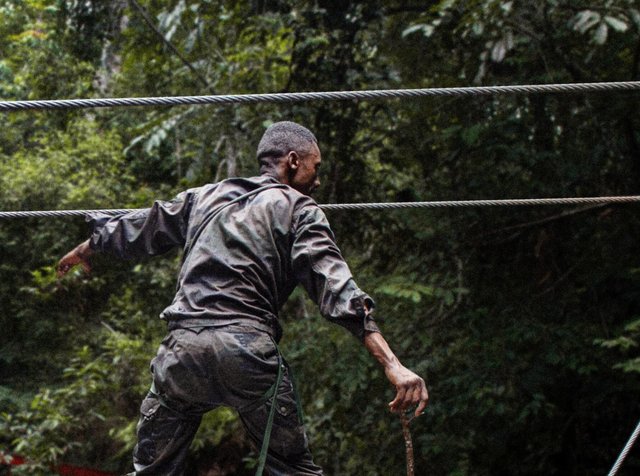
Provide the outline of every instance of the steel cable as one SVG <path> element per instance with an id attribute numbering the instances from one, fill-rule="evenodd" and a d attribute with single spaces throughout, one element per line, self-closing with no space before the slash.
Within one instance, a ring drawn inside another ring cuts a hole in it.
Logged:
<path id="1" fill-rule="evenodd" d="M 573 204 L 614 203 L 631 203 L 640 201 L 640 196 L 612 196 L 608 197 L 590 197 L 523 199 L 478 200 L 448 201 L 406 202 L 366 203 L 328 204 L 321 204 L 320 207 L 326 210 L 350 210 L 373 209 L 396 209 L 419 208 L 442 208 L 475 207 L 516 206 L 564 205 Z"/>
<path id="2" fill-rule="evenodd" d="M 61 109 L 138 106 L 166 106 L 208 104 L 252 104 L 264 102 L 279 103 L 324 100 L 364 100 L 445 96 L 471 96 L 524 93 L 577 93 L 615 91 L 640 91 L 640 81 L 624 82 L 577 83 L 555 84 L 519 85 L 437 88 L 346 91 L 281 93 L 216 95 L 160 97 L 118 98 L 6 101 L 0 101 L 0 111 L 20 111 L 38 109 Z"/>
<path id="3" fill-rule="evenodd" d="M 534 206 L 567 205 L 610 203 L 631 203 L 640 202 L 640 196 L 606 196 L 602 197 L 545 198 L 535 199 L 472 200 L 456 201 L 395 202 L 369 203 L 320 204 L 320 209 L 333 211 L 348 210 L 364 210 L 369 209 L 378 210 L 429 208 L 493 207 L 502 206 Z M 67 216 L 85 216 L 97 214 L 112 215 L 112 216 L 145 210 L 146 209 L 93 209 L 91 210 L 64 210 L 30 211 L 0 211 L 0 218 L 43 218 Z"/>
<path id="4" fill-rule="evenodd" d="M 640 434 L 640 422 L 639 422 L 616 461 L 607 476 L 615 476 L 619 470 L 623 462 Z"/>

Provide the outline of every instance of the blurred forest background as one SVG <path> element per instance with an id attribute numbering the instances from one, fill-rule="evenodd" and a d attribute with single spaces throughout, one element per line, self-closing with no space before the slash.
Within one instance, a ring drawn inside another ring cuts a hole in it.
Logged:
<path id="1" fill-rule="evenodd" d="M 426 377 L 432 398 L 427 414 L 412 423 L 417 475 L 605 475 L 640 418 L 640 204 L 606 206 L 326 212 L 359 285 L 375 297 L 384 333 L 404 363 Z M 636 0 L 544 0 L 533 2 L 482 0 L 298 0 L 1 0 L 0 5 L 0 99 L 9 100 L 285 92 L 640 80 L 640 7 Z M 220 106 L 94 109 L 5 113 L 0 116 L 0 210 L 27 210 L 143 207 L 185 189 L 232 176 L 256 174 L 255 147 L 266 125 L 290 118 L 317 132 L 324 160 L 320 203 L 602 196 L 640 193 L 640 96 L 636 93 L 552 94 Z M 58 258 L 89 235 L 86 223 L 78 218 L 1 220 L 0 228 L 0 451 L 24 457 L 28 464 L 12 468 L 12 474 L 53 474 L 62 462 L 115 473 L 129 471 L 139 404 L 151 381 L 147 366 L 166 330 L 157 315 L 171 301 L 180 253 L 133 263 L 99 256 L 91 276 L 78 271 L 58 281 L 53 272 Z M 303 292 L 297 291 L 282 312 L 284 353 L 297 372 L 312 449 L 328 475 L 402 475 L 406 470 L 400 419 L 386 411 L 393 392 L 377 365 L 350 335 L 322 320 Z M 209 413 L 193 446 L 189 474 L 250 474 L 255 458 L 232 410 Z M 619 474 L 640 473 L 640 448 L 635 448 Z"/>

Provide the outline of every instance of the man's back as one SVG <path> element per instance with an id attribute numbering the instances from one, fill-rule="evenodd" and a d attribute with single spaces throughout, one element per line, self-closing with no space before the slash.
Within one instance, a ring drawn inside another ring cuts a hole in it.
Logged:
<path id="1" fill-rule="evenodd" d="M 375 306 L 370 297 L 358 288 L 339 249 L 324 213 L 312 199 L 268 175 L 247 179 L 232 179 L 183 192 L 170 202 L 156 201 L 150 209 L 114 218 L 99 217 L 94 220 L 94 231 L 90 243 L 92 249 L 111 253 L 123 258 L 160 254 L 176 246 L 185 247 L 185 254 L 174 301 L 162 314 L 170 329 L 219 326 L 241 321 L 280 338 L 281 331 L 277 318 L 278 311 L 297 284 L 301 283 L 324 317 L 346 328 L 362 341 L 365 331 L 379 330 L 367 312 Z"/>
<path id="2" fill-rule="evenodd" d="M 188 326 L 225 324 L 232 320 L 249 320 L 259 326 L 267 326 L 275 331 L 278 311 L 297 284 L 292 266 L 292 249 L 296 234 L 295 223 L 305 208 L 316 214 L 319 210 L 314 201 L 291 188 L 280 184 L 269 175 L 245 179 L 241 178 L 227 180 L 193 190 L 186 199 L 191 201 L 186 236 L 185 254 L 178 282 L 178 289 L 174 301 L 163 313 L 163 317 L 171 321 L 181 320 L 180 327 Z"/>

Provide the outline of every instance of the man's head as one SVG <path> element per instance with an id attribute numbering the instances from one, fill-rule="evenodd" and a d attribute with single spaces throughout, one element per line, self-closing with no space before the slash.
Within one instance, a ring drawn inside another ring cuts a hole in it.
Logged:
<path id="1" fill-rule="evenodd" d="M 321 157 L 316 138 L 313 133 L 306 128 L 293 122 L 284 121 L 275 123 L 268 127 L 259 143 L 257 151 L 257 158 L 259 162 L 261 174 L 267 174 L 272 175 L 282 182 L 305 194 L 310 195 L 320 184 L 318 177 L 318 171 L 321 161 Z"/>

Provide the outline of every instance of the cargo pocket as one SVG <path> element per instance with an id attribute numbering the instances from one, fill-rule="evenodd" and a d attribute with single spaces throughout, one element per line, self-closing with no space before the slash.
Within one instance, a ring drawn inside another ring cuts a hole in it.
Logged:
<path id="1" fill-rule="evenodd" d="M 285 363 L 284 366 L 284 375 L 279 389 L 278 390 L 276 401 L 276 410 L 279 415 L 286 418 L 287 422 L 287 426 L 298 425 L 302 424 L 302 416 L 299 410 L 299 407 L 297 399 L 298 398 L 294 388 L 294 382 L 292 381 L 290 368 Z"/>
<path id="2" fill-rule="evenodd" d="M 143 401 L 140 408 L 141 418 L 149 422 L 157 412 L 160 407 L 160 403 L 158 399 L 153 396 L 147 396 Z"/>
<path id="3" fill-rule="evenodd" d="M 141 405 L 140 409 L 141 417 L 139 421 L 137 433 L 138 443 L 134 452 L 134 458 L 135 462 L 143 465 L 158 464 L 162 461 L 166 464 L 166 458 L 175 454 L 177 448 L 188 447 L 198 427 L 200 421 L 199 417 L 189 418 L 167 408 L 155 394 L 149 393 Z M 159 471 L 152 474 L 170 474 L 165 472 Z"/>
<path id="4" fill-rule="evenodd" d="M 301 419 L 298 413 L 295 394 L 291 383 L 288 378 L 284 378 L 278 396 L 275 402 L 276 406 L 276 413 L 274 426 L 269 447 L 274 452 L 283 457 L 287 458 L 304 453 L 308 447 L 307 439 Z M 286 381 L 286 387 L 283 385 Z"/>
<path id="5" fill-rule="evenodd" d="M 137 463 L 145 465 L 153 463 L 156 459 L 158 430 L 156 425 L 155 418 L 160 407 L 160 402 L 150 393 L 143 401 L 140 408 L 140 418 L 137 427 L 137 444 L 134 451 L 134 458 Z"/>
<path id="6" fill-rule="evenodd" d="M 276 403 L 276 411 L 282 416 L 286 418 L 294 414 L 297 421 L 298 419 L 296 402 L 293 399 L 293 392 L 291 391 L 284 394 L 278 396 Z M 300 424 L 299 420 L 296 424 Z"/>

